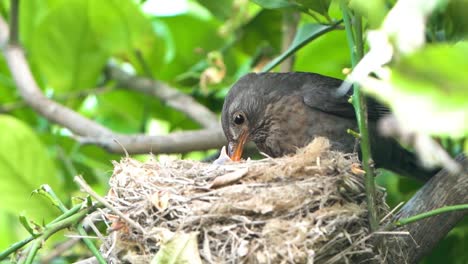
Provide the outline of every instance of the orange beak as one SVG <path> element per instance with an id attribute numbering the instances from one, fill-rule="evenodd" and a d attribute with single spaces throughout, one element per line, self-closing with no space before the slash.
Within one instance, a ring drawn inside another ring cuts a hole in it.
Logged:
<path id="1" fill-rule="evenodd" d="M 229 155 L 232 161 L 238 161 L 241 159 L 243 151 L 243 149 L 248 137 L 248 133 L 247 130 L 244 130 L 240 135 L 237 144 L 232 142 L 229 143 L 228 149 Z"/>

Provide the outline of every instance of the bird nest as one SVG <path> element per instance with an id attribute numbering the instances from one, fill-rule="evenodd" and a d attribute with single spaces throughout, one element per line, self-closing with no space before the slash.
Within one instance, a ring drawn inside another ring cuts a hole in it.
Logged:
<path id="1" fill-rule="evenodd" d="M 116 165 L 110 181 L 110 190 L 106 198 L 113 205 L 113 210 L 105 209 L 104 214 L 110 221 L 112 231 L 101 247 L 112 263 L 335 263 L 383 262 L 384 254 L 378 250 L 369 235 L 363 173 L 356 155 L 330 151 L 328 140 L 321 138 L 317 139 L 293 156 L 219 165 L 183 160 L 163 164 L 152 159 L 143 163 L 126 157 Z M 377 190 L 378 215 L 382 216 L 388 213 L 382 190 Z M 116 214 L 116 209 L 127 216 L 126 220 Z"/>

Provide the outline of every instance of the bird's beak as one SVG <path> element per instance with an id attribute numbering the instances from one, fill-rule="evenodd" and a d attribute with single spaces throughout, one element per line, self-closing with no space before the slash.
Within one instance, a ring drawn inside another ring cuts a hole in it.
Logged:
<path id="1" fill-rule="evenodd" d="M 238 161 L 241 159 L 243 151 L 243 149 L 248 137 L 248 132 L 247 130 L 243 130 L 239 137 L 237 142 L 229 142 L 228 149 L 228 154 L 230 157 L 232 161 Z"/>

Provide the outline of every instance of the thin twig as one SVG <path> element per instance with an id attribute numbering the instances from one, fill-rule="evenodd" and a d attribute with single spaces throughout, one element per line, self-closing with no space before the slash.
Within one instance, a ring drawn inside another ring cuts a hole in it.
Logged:
<path id="1" fill-rule="evenodd" d="M 105 199 L 92 190 L 89 186 L 84 180 L 81 176 L 75 176 L 74 181 L 80 186 L 83 191 L 87 193 L 96 200 L 103 204 L 106 207 L 119 216 L 129 224 L 133 227 L 139 230 L 144 234 L 146 233 L 144 229 L 136 222 L 131 219 L 113 206 Z"/>
<path id="2" fill-rule="evenodd" d="M 381 224 L 388 218 L 394 214 L 404 203 L 405 202 L 401 202 L 396 206 L 386 215 L 381 219 L 379 223 Z"/>

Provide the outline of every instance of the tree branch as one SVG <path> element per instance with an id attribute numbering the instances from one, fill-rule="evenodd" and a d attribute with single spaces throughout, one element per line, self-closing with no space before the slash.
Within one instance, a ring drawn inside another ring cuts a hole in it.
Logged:
<path id="1" fill-rule="evenodd" d="M 162 136 L 134 135 L 127 135 L 115 133 L 109 129 L 46 97 L 42 92 L 35 81 L 23 52 L 19 46 L 8 44 L 9 31 L 8 26 L 4 19 L 0 17 L 0 44 L 3 48 L 3 52 L 18 90 L 23 99 L 31 108 L 50 121 L 62 126 L 68 129 L 77 136 L 82 143 L 99 145 L 111 152 L 124 153 L 123 147 L 130 153 L 182 153 L 197 150 L 203 150 L 221 147 L 226 141 L 219 125 L 210 124 L 210 129 L 195 131 L 178 132 Z M 141 78 L 131 77 L 122 74 L 119 80 L 123 83 L 133 84 L 140 89 L 146 89 L 158 87 L 154 93 L 168 101 L 168 104 L 176 104 L 180 108 L 190 105 L 196 105 L 189 102 L 192 98 L 185 95 L 181 96 L 171 90 L 166 86 Z M 180 98 L 174 103 L 169 103 L 171 98 Z M 190 111 L 199 111 L 191 107 Z M 197 118 L 201 117 L 198 112 Z M 215 118 L 211 117 L 212 123 Z"/>
<path id="2" fill-rule="evenodd" d="M 219 128 L 205 129 L 193 131 L 188 131 L 174 132 L 170 134 L 162 136 L 153 136 L 141 134 L 128 135 L 114 134 L 112 136 L 94 137 L 75 137 L 81 144 L 91 144 L 100 146 L 110 152 L 122 154 L 126 152 L 121 148 L 124 147 L 127 152 L 133 154 L 146 154 L 150 152 L 154 154 L 167 153 L 186 153 L 192 151 L 214 149 L 227 144 L 224 134 L 220 127 Z"/>
<path id="3" fill-rule="evenodd" d="M 403 219 L 448 205 L 464 204 L 468 203 L 468 197 L 467 193 L 468 187 L 468 161 L 465 157 L 459 156 L 458 159 L 461 163 L 463 168 L 462 172 L 455 174 L 450 174 L 446 170 L 442 170 L 428 181 L 399 212 L 394 218 L 394 222 Z M 402 248 L 405 257 L 395 263 L 418 263 L 420 259 L 432 250 L 438 243 L 468 212 L 468 210 L 462 211 L 455 211 L 437 215 L 415 222 L 405 225 L 400 229 L 409 231 L 412 236 L 407 236 L 395 241 L 392 247 L 397 248 Z"/>
<path id="4" fill-rule="evenodd" d="M 108 71 L 111 78 L 117 81 L 120 88 L 124 88 L 141 92 L 160 99 L 169 106 L 180 111 L 206 128 L 215 128 L 219 126 L 218 117 L 206 107 L 196 101 L 190 96 L 167 85 L 159 81 L 141 77 L 133 76 L 114 66 L 109 66 Z"/>

